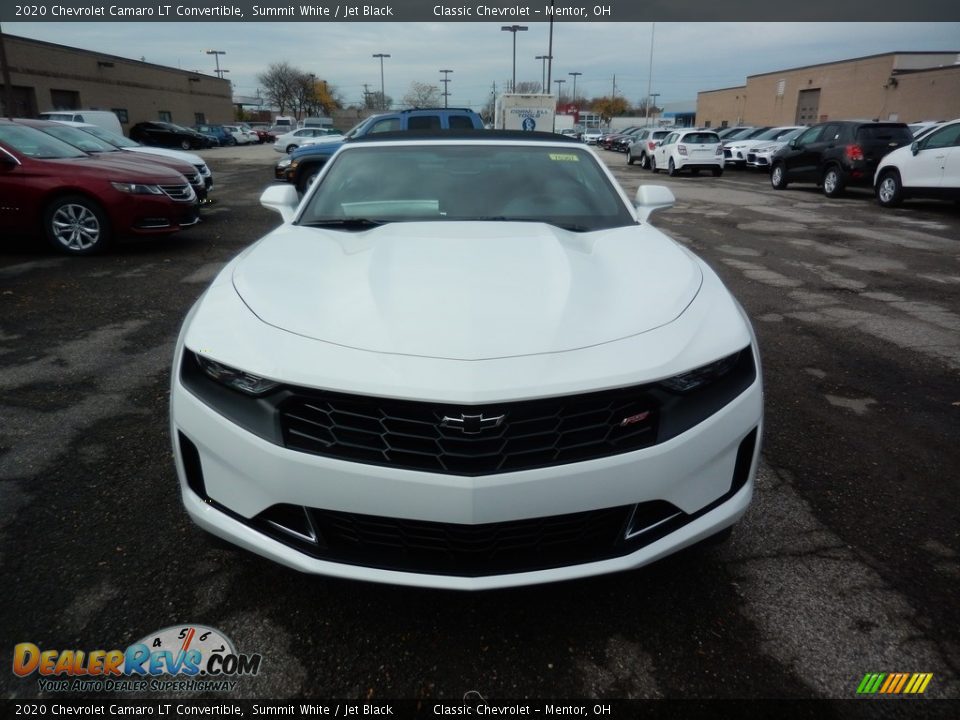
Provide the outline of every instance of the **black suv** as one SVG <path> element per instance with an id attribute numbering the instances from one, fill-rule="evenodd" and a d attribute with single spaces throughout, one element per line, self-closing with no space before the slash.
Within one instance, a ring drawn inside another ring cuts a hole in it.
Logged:
<path id="1" fill-rule="evenodd" d="M 129 132 L 130 139 L 145 145 L 179 148 L 186 150 L 207 148 L 214 144 L 212 140 L 204 135 L 188 128 L 161 121 L 146 121 L 134 125 Z"/>
<path id="2" fill-rule="evenodd" d="M 790 182 L 816 183 L 828 197 L 839 197 L 847 186 L 872 187 L 874 174 L 882 157 L 898 147 L 912 144 L 912 134 L 905 123 L 856 121 L 829 121 L 811 127 L 775 153 L 771 161 L 771 183 L 774 189 L 785 189 Z"/>

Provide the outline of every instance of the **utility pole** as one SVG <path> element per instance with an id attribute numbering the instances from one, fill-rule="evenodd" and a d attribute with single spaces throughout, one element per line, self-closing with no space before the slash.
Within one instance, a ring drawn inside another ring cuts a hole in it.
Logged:
<path id="1" fill-rule="evenodd" d="M 444 85 L 444 91 L 442 94 L 444 98 L 444 108 L 448 108 L 448 98 L 450 94 L 448 91 L 448 84 L 450 81 L 447 76 L 454 71 L 450 69 L 442 69 L 438 71 L 443 73 L 444 77 L 441 81 Z"/>
<path id="2" fill-rule="evenodd" d="M 648 80 L 648 90 L 647 97 L 649 102 L 650 95 L 652 90 L 652 74 L 653 60 L 654 46 L 655 22 L 653 22 L 651 28 L 650 55 L 649 59 Z M 649 117 L 649 109 L 648 111 L 648 119 Z"/>
<path id="3" fill-rule="evenodd" d="M 384 78 L 384 66 L 383 62 L 384 58 L 390 58 L 391 54 L 378 53 L 371 56 L 380 59 L 381 77 L 381 110 L 386 109 Z"/>
<path id="4" fill-rule="evenodd" d="M 613 77 L 611 98 L 615 98 L 616 96 L 616 76 L 614 73 Z"/>

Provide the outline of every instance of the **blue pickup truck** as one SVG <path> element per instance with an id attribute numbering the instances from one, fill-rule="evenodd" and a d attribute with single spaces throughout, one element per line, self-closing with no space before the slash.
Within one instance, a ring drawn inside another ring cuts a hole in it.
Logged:
<path id="1" fill-rule="evenodd" d="M 295 183 L 298 191 L 303 193 L 315 179 L 318 173 L 343 142 L 380 132 L 484 129 L 483 121 L 477 113 L 469 109 L 454 108 L 423 109 L 419 108 L 370 116 L 359 123 L 343 136 L 315 144 L 301 147 L 293 151 L 289 158 L 280 161 L 275 170 L 275 177 Z"/>

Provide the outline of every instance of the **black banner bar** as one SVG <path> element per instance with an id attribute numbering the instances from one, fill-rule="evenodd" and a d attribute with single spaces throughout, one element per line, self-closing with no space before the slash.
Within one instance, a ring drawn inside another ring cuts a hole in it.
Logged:
<path id="1" fill-rule="evenodd" d="M 960 21 L 960 3 L 955 0 L 844 0 L 807 0 L 798 3 L 774 2 L 767 0 L 724 0 L 717 2 L 702 0 L 588 0 L 581 2 L 566 0 L 484 0 L 372 0 L 368 2 L 308 0 L 135 0 L 4 0 L 0 5 L 0 22 L 289 22 L 293 21 L 324 22 L 546 22 L 552 19 L 561 22 L 719 21 L 830 21 L 869 22 Z"/>
<path id="2" fill-rule="evenodd" d="M 446 718 L 575 718 L 679 720 L 717 720 L 725 717 L 743 720 L 820 720 L 834 718 L 872 720 L 879 717 L 950 719 L 956 718 L 957 701 L 901 697 L 880 699 L 876 697 L 846 700 L 600 700 L 593 699 L 517 700 L 440 700 L 434 699 L 402 700 L 191 700 L 187 699 L 145 700 L 106 699 L 0 700 L 0 718 L 15 718 L 147 716 L 173 718 L 187 717 L 222 718 L 291 717 L 300 718 L 400 718 L 407 720 Z"/>

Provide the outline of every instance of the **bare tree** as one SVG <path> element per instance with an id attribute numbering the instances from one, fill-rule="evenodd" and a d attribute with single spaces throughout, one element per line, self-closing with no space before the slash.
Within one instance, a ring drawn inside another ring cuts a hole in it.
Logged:
<path id="1" fill-rule="evenodd" d="M 417 82 L 412 82 L 409 90 L 402 99 L 403 104 L 408 107 L 435 107 L 439 105 L 440 92 L 438 86 Z"/>
<path id="2" fill-rule="evenodd" d="M 296 104 L 297 90 L 298 85 L 302 80 L 303 73 L 284 61 L 284 62 L 270 64 L 265 72 L 259 75 L 257 79 L 263 90 L 262 94 L 269 104 L 277 108 L 282 115 L 289 108 L 294 108 Z"/>
<path id="3" fill-rule="evenodd" d="M 516 84 L 515 92 L 521 94 L 539 94 L 542 90 L 542 84 L 538 81 L 521 81 Z"/>
<path id="4" fill-rule="evenodd" d="M 381 91 L 370 91 L 365 93 L 363 106 L 367 109 L 374 110 L 382 110 L 391 107 L 393 103 L 393 97 L 386 95 L 381 95 Z"/>

